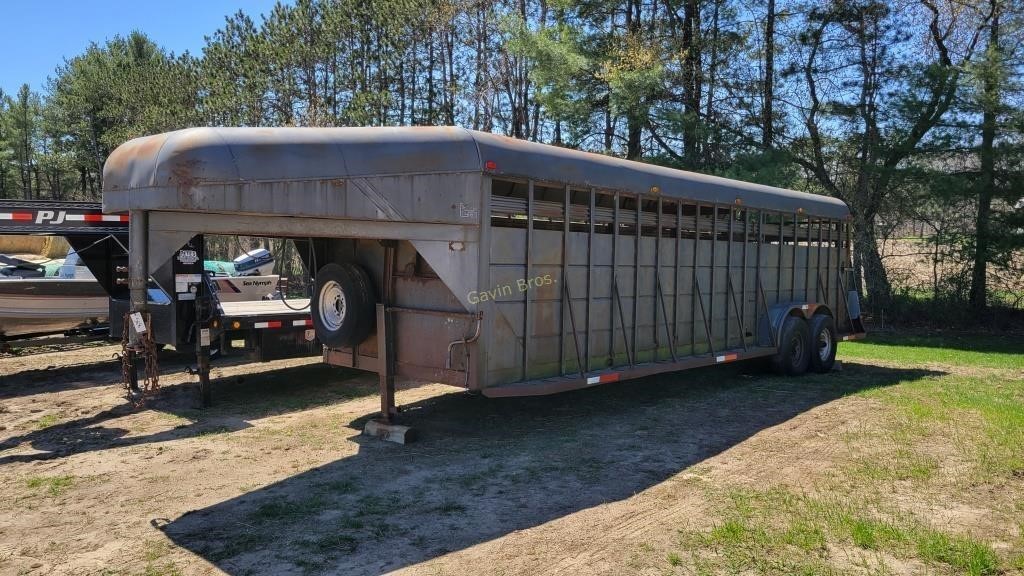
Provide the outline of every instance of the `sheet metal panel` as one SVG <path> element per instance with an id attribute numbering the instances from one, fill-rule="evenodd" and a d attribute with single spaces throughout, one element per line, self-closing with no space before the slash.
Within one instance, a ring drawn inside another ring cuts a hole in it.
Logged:
<path id="1" fill-rule="evenodd" d="M 718 220 L 711 218 L 711 207 L 706 207 L 699 224 L 703 233 L 695 240 L 691 222 L 684 232 L 676 229 L 675 205 L 663 213 L 660 242 L 654 228 L 646 226 L 638 237 L 636 210 L 620 210 L 622 229 L 595 226 L 592 234 L 587 211 L 581 213 L 571 204 L 571 224 L 559 220 L 561 213 L 549 213 L 535 221 L 546 229 L 534 229 L 530 251 L 532 276 L 551 275 L 551 286 L 530 287 L 529 322 L 524 321 L 526 295 L 515 289 L 495 297 L 497 318 L 489 343 L 488 373 L 482 387 L 559 378 L 580 378 L 575 345 L 579 340 L 585 375 L 607 369 L 626 369 L 632 363 L 681 361 L 713 351 L 758 350 L 754 332 L 765 307 L 761 293 L 769 306 L 792 299 L 793 289 L 803 295 L 805 277 L 828 272 L 814 236 L 808 243 L 806 227 L 798 229 L 797 245 L 792 244 L 793 218 L 788 215 L 789 243 L 761 242 L 758 224 L 763 215 L 718 206 Z M 527 226 L 509 227 L 509 219 L 499 218 L 493 226 L 489 276 L 494 284 L 516 284 L 518 276 L 527 273 L 525 258 Z M 523 356 L 530 360 L 524 377 Z M 664 303 L 658 300 L 659 277 Z M 695 301 L 698 285 L 703 302 Z M 561 286 L 567 282 L 569 297 Z M 647 220 L 645 210 L 638 220 Z M 618 297 L 612 288 L 617 281 Z"/>
<path id="2" fill-rule="evenodd" d="M 488 171 L 498 175 L 520 175 L 537 180 L 645 194 L 657 189 L 665 197 L 731 205 L 738 201 L 747 206 L 806 213 L 842 219 L 850 214 L 845 204 L 836 199 L 652 165 L 453 127 L 295 128 L 262 128 L 200 127 L 143 137 L 118 146 L 104 165 L 104 212 L 123 212 L 133 208 L 149 210 L 242 210 L 243 205 L 252 214 L 306 214 L 333 215 L 344 202 L 345 190 L 337 190 L 338 180 L 394 175 L 435 174 Z M 434 195 L 449 204 L 450 191 L 438 187 Z"/>

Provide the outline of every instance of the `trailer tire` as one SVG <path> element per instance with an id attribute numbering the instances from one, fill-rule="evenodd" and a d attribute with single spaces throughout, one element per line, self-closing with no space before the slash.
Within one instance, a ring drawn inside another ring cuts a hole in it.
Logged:
<path id="1" fill-rule="evenodd" d="M 772 359 L 772 366 L 775 372 L 783 375 L 796 376 L 804 374 L 808 369 L 810 358 L 810 331 L 807 321 L 797 316 L 787 316 L 783 322 L 779 337 L 779 347 L 777 353 Z"/>
<path id="2" fill-rule="evenodd" d="M 824 314 L 814 315 L 810 323 L 810 340 L 811 344 L 810 361 L 810 369 L 817 373 L 826 373 L 832 370 L 835 362 L 837 347 L 837 343 L 834 319 L 830 315 Z"/>
<path id="3" fill-rule="evenodd" d="M 316 273 L 315 292 L 311 304 L 311 315 L 317 338 L 325 345 L 331 347 L 357 346 L 373 331 L 376 316 L 375 301 L 368 274 L 360 266 L 350 263 L 329 263 L 320 268 Z"/>

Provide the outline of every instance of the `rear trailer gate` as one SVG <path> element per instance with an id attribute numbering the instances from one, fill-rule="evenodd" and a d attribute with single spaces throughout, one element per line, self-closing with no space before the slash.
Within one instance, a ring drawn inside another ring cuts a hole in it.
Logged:
<path id="1" fill-rule="evenodd" d="M 359 338 L 323 349 L 327 363 L 375 371 L 380 375 L 383 418 L 391 418 L 395 377 L 445 382 L 496 396 L 547 394 L 656 373 L 772 355 L 778 350 L 784 318 L 832 314 L 840 340 L 862 335 L 856 296 L 850 291 L 850 212 L 842 202 L 829 198 L 658 167 L 455 128 L 389 128 L 287 129 L 199 128 L 158 135 L 129 142 L 113 153 L 105 168 L 105 210 L 146 223 L 133 231 L 133 246 L 146 246 L 133 261 L 132 276 L 143 277 L 192 235 L 241 234 L 310 239 L 305 262 L 312 274 L 333 265 L 336 320 Z M 352 302 L 359 302 L 361 321 L 344 316 Z M 287 319 L 260 319 L 268 328 Z"/>

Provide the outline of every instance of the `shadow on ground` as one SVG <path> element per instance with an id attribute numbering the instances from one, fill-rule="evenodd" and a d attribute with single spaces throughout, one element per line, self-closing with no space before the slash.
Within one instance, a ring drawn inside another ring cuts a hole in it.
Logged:
<path id="1" fill-rule="evenodd" d="M 847 363 L 843 372 L 797 379 L 782 379 L 742 373 L 743 368 L 696 370 L 548 397 L 491 400 L 463 393 L 445 394 L 405 407 L 402 420 L 422 433 L 416 445 L 400 446 L 355 435 L 369 414 L 350 424 L 359 453 L 198 511 L 191 512 L 166 524 L 156 522 L 176 544 L 198 554 L 229 574 L 280 573 L 291 570 L 353 574 L 373 574 L 408 566 L 605 503 L 625 499 L 800 413 L 854 392 L 942 374 L 934 371 L 877 367 Z"/>
<path id="2" fill-rule="evenodd" d="M 162 388 L 146 408 L 185 418 L 188 422 L 153 434 L 131 435 L 130 430 L 112 423 L 137 411 L 126 402 L 96 414 L 74 419 L 31 431 L 0 441 L 0 466 L 8 463 L 47 460 L 93 451 L 163 442 L 202 435 L 210 432 L 225 433 L 249 428 L 252 420 L 275 414 L 283 414 L 375 393 L 377 388 L 356 382 L 345 383 L 360 373 L 349 370 L 341 370 L 320 363 L 266 371 L 242 377 L 230 377 L 213 380 L 215 407 L 203 410 L 197 408 L 198 392 L 196 384 L 184 384 Z M 26 444 L 36 451 L 32 453 L 3 454 Z"/>
<path id="3" fill-rule="evenodd" d="M 121 366 L 120 348 L 106 345 L 105 357 L 94 357 L 84 362 L 65 364 L 53 364 L 40 368 L 38 366 L 55 357 L 54 353 L 11 357 L 0 359 L 0 369 L 4 370 L 0 378 L 0 400 L 43 393 L 52 393 L 67 390 L 109 385 L 119 383 Z M 183 371 L 195 363 L 195 354 L 180 353 L 170 349 L 159 352 L 159 364 L 163 374 Z M 216 360 L 215 367 L 233 366 L 252 362 L 246 356 L 239 354 Z M 23 369 L 11 368 L 9 364 L 18 360 L 38 360 L 34 362 L 24 362 Z"/>

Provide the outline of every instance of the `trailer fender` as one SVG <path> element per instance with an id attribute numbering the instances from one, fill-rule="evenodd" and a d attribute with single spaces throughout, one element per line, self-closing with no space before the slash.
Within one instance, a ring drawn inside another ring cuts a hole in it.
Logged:
<path id="1" fill-rule="evenodd" d="M 776 340 L 786 316 L 797 316 L 808 320 L 817 313 L 832 313 L 826 306 L 808 302 L 792 301 L 779 303 L 769 307 L 767 314 L 762 314 L 758 320 L 758 346 L 772 346 L 777 345 Z"/>

